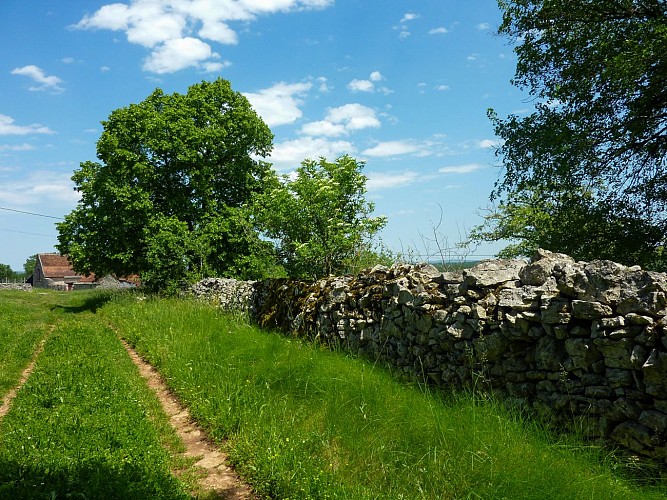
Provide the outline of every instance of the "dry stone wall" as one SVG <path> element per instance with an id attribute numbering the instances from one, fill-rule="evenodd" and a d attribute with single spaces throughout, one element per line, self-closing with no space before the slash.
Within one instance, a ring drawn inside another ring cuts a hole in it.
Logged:
<path id="1" fill-rule="evenodd" d="M 325 278 L 313 283 L 285 280 L 246 282 L 208 279 L 195 285 L 193 292 L 222 306 L 245 310 L 259 325 L 342 346 L 372 359 L 381 359 L 412 376 L 446 388 L 482 383 L 507 397 L 532 407 L 539 415 L 559 428 L 576 428 L 589 437 L 667 462 L 667 275 L 624 266 L 609 261 L 577 262 L 565 255 L 541 251 L 529 262 L 514 260 L 486 261 L 462 272 L 442 273 L 430 265 L 396 265 L 389 268 L 378 266 L 355 276 Z"/>
<path id="2" fill-rule="evenodd" d="M 13 290 L 28 291 L 32 291 L 32 287 L 33 286 L 28 283 L 0 283 L 0 290 Z"/>

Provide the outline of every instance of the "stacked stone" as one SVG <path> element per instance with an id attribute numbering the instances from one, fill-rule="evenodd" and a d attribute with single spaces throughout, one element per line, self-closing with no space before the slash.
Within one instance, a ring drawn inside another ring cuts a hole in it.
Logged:
<path id="1" fill-rule="evenodd" d="M 259 324 L 338 345 L 375 360 L 382 360 L 413 377 L 445 388 L 481 384 L 529 406 L 556 426 L 580 429 L 590 437 L 619 444 L 635 452 L 667 461 L 667 337 L 664 330 L 667 318 L 667 275 L 605 261 L 577 262 L 567 256 L 541 251 L 530 261 L 484 261 L 471 269 L 443 274 L 431 265 L 376 267 L 355 276 L 326 278 L 313 283 L 279 280 L 225 285 L 234 292 L 214 292 L 217 302 L 228 307 L 249 301 L 245 308 Z"/>
<path id="2" fill-rule="evenodd" d="M 11 290 L 28 291 L 32 291 L 32 287 L 33 286 L 28 283 L 0 283 L 0 290 Z"/>
<path id="3" fill-rule="evenodd" d="M 227 311 L 236 311 L 247 313 L 255 292 L 253 281 L 241 281 L 225 278 L 206 278 L 191 286 L 189 293 L 197 298 L 206 300 Z"/>

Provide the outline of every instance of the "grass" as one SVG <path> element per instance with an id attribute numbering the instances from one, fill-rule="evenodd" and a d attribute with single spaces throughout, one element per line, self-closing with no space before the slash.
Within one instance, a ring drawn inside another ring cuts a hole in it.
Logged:
<path id="1" fill-rule="evenodd" d="M 174 391 L 190 406 L 193 416 L 226 448 L 236 466 L 260 494 L 268 498 L 440 499 L 455 498 L 624 499 L 665 498 L 667 488 L 658 476 L 652 486 L 632 481 L 632 463 L 619 461 L 601 451 L 569 439 L 555 438 L 539 425 L 492 399 L 473 394 L 437 395 L 422 387 L 400 384 L 389 372 L 370 363 L 281 336 L 263 332 L 205 305 L 179 300 L 140 300 L 128 294 L 105 305 L 98 313 L 109 322 L 161 371 Z"/>
<path id="2" fill-rule="evenodd" d="M 28 364 L 41 339 L 45 338 L 55 318 L 52 308 L 54 304 L 52 294 L 43 295 L 36 293 L 29 296 L 30 300 L 26 300 L 27 292 L 19 291 L 0 291 L 0 403 L 7 392 L 18 383 L 22 371 Z"/>
<path id="3" fill-rule="evenodd" d="M 174 499 L 190 498 L 186 486 L 170 474 L 170 469 L 180 465 L 170 452 L 178 449 L 180 445 L 154 395 L 146 386 L 114 333 L 92 314 L 104 301 L 104 296 L 87 293 L 48 293 L 42 296 L 34 293 L 20 295 L 0 295 L 1 307 L 9 307 L 10 300 L 14 302 L 15 314 L 0 317 L 4 343 L 12 345 L 5 332 L 13 332 L 17 318 L 22 327 L 18 330 L 33 333 L 21 335 L 21 354 L 9 356 L 16 364 L 30 358 L 30 348 L 48 330 L 52 330 L 34 371 L 14 401 L 9 412 L 0 422 L 0 498 L 22 499 L 103 498 L 143 499 L 147 498 Z"/>

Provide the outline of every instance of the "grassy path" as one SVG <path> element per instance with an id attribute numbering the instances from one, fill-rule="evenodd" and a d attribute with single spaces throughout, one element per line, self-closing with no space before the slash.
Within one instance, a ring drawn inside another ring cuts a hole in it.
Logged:
<path id="1" fill-rule="evenodd" d="M 23 371 L 29 364 L 42 340 L 44 340 L 58 316 L 54 310 L 55 304 L 52 294 L 43 295 L 39 294 L 30 295 L 30 301 L 26 301 L 26 292 L 12 291 L 1 291 L 0 296 L 0 401 L 4 401 L 5 397 L 11 389 L 15 388 L 19 382 Z"/>
<path id="2" fill-rule="evenodd" d="M 139 374 L 135 365 L 117 337 L 94 313 L 104 300 L 104 296 L 89 294 L 0 294 L 0 310 L 15 312 L 0 316 L 0 343 L 8 347 L 0 358 L 5 388 L 18 383 L 22 366 L 30 360 L 30 350 L 40 352 L 40 339 L 46 340 L 31 373 L 8 407 L 9 411 L 0 421 L 0 497 L 9 499 L 64 498 L 183 499 L 192 497 L 189 491 L 196 490 L 201 498 L 218 498 L 221 489 L 197 488 L 198 475 L 192 466 L 200 457 L 183 454 L 186 450 L 170 423 L 156 395 Z M 237 493 L 224 498 L 248 498 Z M 171 473 L 180 470 L 181 481 Z"/>
<path id="3" fill-rule="evenodd" d="M 94 293 L 0 295 L 0 336 L 3 397 L 16 384 L 42 339 L 48 338 L 32 373 L 0 422 L 0 499 L 71 498 L 192 499 L 196 480 L 192 467 L 198 459 L 186 455 L 183 443 L 170 424 L 170 418 L 188 420 L 182 408 L 164 411 L 157 396 L 140 376 L 119 335 L 156 368 L 172 393 L 176 394 L 220 449 L 211 454 L 213 470 L 219 466 L 219 450 L 224 451 L 260 497 L 282 499 L 448 499 L 453 498 L 518 499 L 660 499 L 667 497 L 667 488 L 657 469 L 640 469 L 654 479 L 654 485 L 638 484 L 635 463 L 619 461 L 572 440 L 554 439 L 541 427 L 488 398 L 472 394 L 445 396 L 398 382 L 390 373 L 369 363 L 256 329 L 205 305 L 179 300 L 140 299 L 128 293 L 114 298 Z M 200 498 L 211 498 L 215 495 L 200 491 Z M 159 378 L 146 365 L 150 377 Z M 174 476 L 173 471 L 191 471 Z"/>

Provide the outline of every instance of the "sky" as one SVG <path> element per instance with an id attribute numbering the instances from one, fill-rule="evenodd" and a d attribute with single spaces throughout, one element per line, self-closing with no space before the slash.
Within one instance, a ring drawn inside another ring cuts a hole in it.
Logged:
<path id="1" fill-rule="evenodd" d="M 489 196 L 501 172 L 493 149 L 498 143 L 486 113 L 492 107 L 501 117 L 527 112 L 528 95 L 510 84 L 517 62 L 510 42 L 496 33 L 502 16 L 495 0 L 137 0 L 108 1 L 2 0 L 0 4 L 0 233 L 0 262 L 20 271 L 30 254 L 55 251 L 57 222 L 76 207 L 78 195 L 70 178 L 81 162 L 96 159 L 96 143 L 102 131 L 101 123 L 113 110 L 140 102 L 158 88 L 167 93 L 186 93 L 189 85 L 221 77 L 230 81 L 233 89 L 244 94 L 275 135 L 271 161 L 278 172 L 290 173 L 306 158 L 326 157 L 330 162 L 347 153 L 365 164 L 369 200 L 375 204 L 375 213 L 389 219 L 380 236 L 385 247 L 413 258 L 429 258 L 465 239 L 471 228 L 481 223 L 490 205 Z M 488 258 L 502 248 L 502 242 L 470 248 L 469 258 Z"/>

